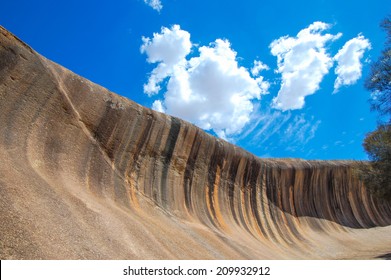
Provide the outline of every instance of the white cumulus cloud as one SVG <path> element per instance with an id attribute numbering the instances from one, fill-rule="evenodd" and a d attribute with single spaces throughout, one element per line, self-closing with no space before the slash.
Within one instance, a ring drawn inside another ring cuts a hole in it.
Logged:
<path id="1" fill-rule="evenodd" d="M 152 105 L 152 109 L 156 111 L 164 113 L 165 111 L 165 110 L 161 101 L 159 100 L 155 100 Z"/>
<path id="2" fill-rule="evenodd" d="M 357 37 L 350 40 L 342 47 L 334 57 L 334 59 L 337 63 L 337 66 L 335 70 L 337 77 L 334 84 L 334 92 L 337 92 L 340 87 L 344 85 L 351 85 L 357 82 L 357 80 L 361 77 L 362 71 L 362 65 L 361 60 L 364 54 L 365 50 L 370 49 L 371 47 L 370 41 L 360 34 Z"/>
<path id="3" fill-rule="evenodd" d="M 159 85 L 166 77 L 171 76 L 178 67 L 185 67 L 186 62 L 185 58 L 190 52 L 192 45 L 190 39 L 190 35 L 187 31 L 181 30 L 180 25 L 175 25 L 170 29 L 162 26 L 161 33 L 154 33 L 152 39 L 144 37 L 142 39 L 143 43 L 141 47 L 141 53 L 147 53 L 147 61 L 150 63 L 159 63 L 157 67 L 153 71 L 149 79 L 148 83 L 144 85 L 144 92 L 151 96 L 158 93 L 161 89 Z"/>
<path id="4" fill-rule="evenodd" d="M 163 6 L 160 0 L 144 0 L 144 1 L 147 5 L 151 7 L 155 10 L 159 12 L 160 12 L 163 7 Z"/>
<path id="5" fill-rule="evenodd" d="M 232 48 L 228 40 L 218 39 L 207 46 L 198 47 L 199 55 L 186 59 L 191 50 L 190 34 L 186 31 L 180 29 L 179 25 L 175 25 L 170 29 L 163 27 L 160 34 L 155 34 L 152 39 L 144 38 L 141 51 L 147 53 L 147 61 L 151 63 L 159 63 L 152 72 L 147 83 L 144 87 L 144 92 L 150 95 L 160 92 L 162 80 L 168 79 L 163 99 L 155 100 L 152 107 L 156 110 L 185 119 L 206 130 L 212 130 L 220 137 L 226 139 L 240 132 L 250 120 L 250 116 L 254 109 L 253 100 L 260 99 L 260 95 L 267 93 L 270 84 L 263 80 L 263 76 L 252 77 L 248 69 L 238 65 L 237 54 Z"/>
<path id="6" fill-rule="evenodd" d="M 252 69 L 251 70 L 252 75 L 256 77 L 257 76 L 258 76 L 261 71 L 265 70 L 269 70 L 269 67 L 265 64 L 260 61 L 256 60 L 254 60 L 254 65 Z"/>
<path id="7" fill-rule="evenodd" d="M 277 56 L 277 72 L 281 74 L 281 86 L 277 96 L 273 101 L 273 107 L 283 110 L 302 109 L 305 103 L 305 97 L 315 93 L 319 88 L 320 83 L 325 75 L 328 73 L 333 64 L 333 60 L 327 52 L 326 48 L 326 44 L 341 37 L 341 32 L 335 35 L 322 33 L 331 26 L 322 22 L 315 22 L 299 32 L 296 37 L 285 36 L 273 41 L 270 45 L 272 55 Z"/>

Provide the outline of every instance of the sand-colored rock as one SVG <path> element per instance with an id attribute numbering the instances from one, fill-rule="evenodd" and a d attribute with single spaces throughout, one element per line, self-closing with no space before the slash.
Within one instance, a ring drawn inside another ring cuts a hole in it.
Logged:
<path id="1" fill-rule="evenodd" d="M 150 110 L 105 89 L 44 58 L 3 28 L 0 28 L 0 259 L 275 259 L 374 258 L 391 253 L 391 205 L 374 200 L 352 173 L 353 162 L 343 161 L 267 160 L 258 158 L 240 148 L 211 136 L 200 129 L 182 120 Z"/>

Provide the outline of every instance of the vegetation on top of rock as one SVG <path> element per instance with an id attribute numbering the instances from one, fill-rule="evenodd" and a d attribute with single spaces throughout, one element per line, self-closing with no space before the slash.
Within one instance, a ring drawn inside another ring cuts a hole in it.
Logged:
<path id="1" fill-rule="evenodd" d="M 385 47 L 377 61 L 372 64 L 371 71 L 366 81 L 365 86 L 372 94 L 371 105 L 371 109 L 378 112 L 380 116 L 379 124 L 376 130 L 368 134 L 365 139 L 363 144 L 364 148 L 367 153 L 370 160 L 369 164 L 360 164 L 358 168 L 358 175 L 364 182 L 370 191 L 377 197 L 391 201 L 391 15 L 382 21 L 381 26 L 386 32 L 387 36 Z"/>

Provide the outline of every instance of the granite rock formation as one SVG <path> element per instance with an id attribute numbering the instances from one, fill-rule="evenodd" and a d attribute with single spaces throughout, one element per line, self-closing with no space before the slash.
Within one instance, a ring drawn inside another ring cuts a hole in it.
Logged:
<path id="1" fill-rule="evenodd" d="M 353 161 L 310 161 L 287 159 L 260 159 L 238 147 L 216 138 L 187 122 L 143 107 L 81 77 L 41 56 L 5 29 L 0 27 L 0 259 L 267 259 L 307 259 L 374 258 L 391 253 L 391 205 L 376 201 L 353 175 Z"/>

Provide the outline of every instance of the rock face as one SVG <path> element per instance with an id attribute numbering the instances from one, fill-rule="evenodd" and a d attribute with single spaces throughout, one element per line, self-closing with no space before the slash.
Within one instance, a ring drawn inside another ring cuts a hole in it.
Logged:
<path id="1" fill-rule="evenodd" d="M 261 159 L 231 144 L 213 137 L 185 121 L 150 110 L 105 89 L 44 58 L 3 28 L 0 30 L 0 259 L 227 259 L 374 258 L 391 253 L 391 206 L 374 200 L 352 173 L 353 162 L 341 161 L 270 160 Z"/>

